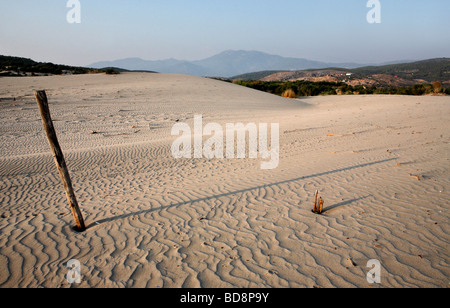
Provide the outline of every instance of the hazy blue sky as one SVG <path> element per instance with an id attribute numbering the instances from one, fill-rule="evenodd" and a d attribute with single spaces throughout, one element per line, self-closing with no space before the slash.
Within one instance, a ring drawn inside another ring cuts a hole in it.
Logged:
<path id="1" fill-rule="evenodd" d="M 366 7 L 368 0 L 207 0 L 81 0 L 81 24 L 69 24 L 65 18 L 70 9 L 66 7 L 67 0 L 0 0 L 0 54 L 28 57 L 40 61 L 48 61 L 73 65 L 86 65 L 101 60 L 112 60 L 130 57 L 139 57 L 148 60 L 173 58 L 191 60 L 201 59 L 229 49 L 242 50 L 255 50 L 285 56 L 332 62 L 380 63 L 385 61 L 450 57 L 450 0 L 380 0 L 382 7 L 381 24 L 369 24 L 365 18 L 370 9 Z"/>

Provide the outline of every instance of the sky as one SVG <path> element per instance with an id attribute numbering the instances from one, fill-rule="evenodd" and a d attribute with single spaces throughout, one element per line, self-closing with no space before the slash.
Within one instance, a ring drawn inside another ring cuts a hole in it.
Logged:
<path id="1" fill-rule="evenodd" d="M 182 60 L 197 60 L 209 57 L 226 50 L 255 50 L 283 56 L 330 62 L 380 63 L 402 60 L 418 60 L 441 57 L 450 57 L 450 0 L 379 0 L 381 7 L 381 23 L 369 23 L 366 16 L 372 8 L 367 7 L 368 0 L 153 0 L 78 0 L 81 6 L 80 15 L 81 23 L 68 23 L 67 15 L 71 9 L 67 7 L 68 0 L 0 0 L 0 54 L 30 58 L 36 61 L 83 66 L 99 61 L 137 57 L 147 60 L 156 60 L 174 58 Z"/>

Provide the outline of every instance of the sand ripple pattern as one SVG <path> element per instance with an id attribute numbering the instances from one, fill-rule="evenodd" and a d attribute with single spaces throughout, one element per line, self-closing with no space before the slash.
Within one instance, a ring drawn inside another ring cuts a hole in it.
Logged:
<path id="1" fill-rule="evenodd" d="M 261 171 L 257 160 L 209 160 L 205 159 L 175 160 L 170 153 L 170 139 L 163 119 L 155 142 L 144 137 L 125 143 L 118 137 L 97 147 L 89 140 L 85 149 L 68 140 L 66 156 L 77 196 L 89 227 L 86 233 L 75 233 L 71 228 L 72 220 L 52 158 L 45 150 L 21 154 L 9 148 L 0 160 L 0 287 L 240 287 L 371 287 L 366 280 L 367 261 L 378 258 L 382 265 L 382 287 L 448 287 L 450 272 L 449 231 L 449 173 L 448 154 L 450 137 L 448 124 L 431 126 L 425 116 L 449 120 L 448 98 L 409 98 L 397 102 L 397 98 L 379 97 L 375 98 L 318 98 L 308 101 L 309 107 L 293 106 L 277 115 L 282 127 L 280 167 L 273 172 Z M 82 284 L 70 285 L 66 279 L 66 263 L 73 258 L 82 264 Z M 320 191 L 326 202 L 324 216 L 311 213 L 315 189 Z M 262 112 L 248 120 L 274 118 Z M 408 112 L 408 124 L 401 115 L 400 110 Z M 173 116 L 180 117 L 192 111 L 187 110 Z M 391 109 L 383 112 L 373 112 L 382 108 Z M 217 120 L 223 119 L 218 115 L 210 114 Z M 128 93 L 124 85 L 118 90 Z M 328 137 L 339 133 L 344 137 Z M 357 266 L 348 263 L 350 257 Z M 86 118 L 93 110 L 86 110 Z M 345 100 L 351 100 L 351 108 Z"/>

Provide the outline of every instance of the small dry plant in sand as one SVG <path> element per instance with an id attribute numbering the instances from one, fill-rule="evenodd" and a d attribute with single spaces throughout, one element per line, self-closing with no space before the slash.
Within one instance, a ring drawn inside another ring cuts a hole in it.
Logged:
<path id="1" fill-rule="evenodd" d="M 296 98 L 296 94 L 295 93 L 292 89 L 287 89 L 289 90 L 284 91 L 282 95 L 283 97 L 288 98 Z"/>
<path id="2" fill-rule="evenodd" d="M 319 191 L 316 191 L 315 196 L 315 200 L 314 204 L 313 213 L 315 213 L 321 215 L 323 212 L 324 201 L 323 200 L 319 195 Z"/>

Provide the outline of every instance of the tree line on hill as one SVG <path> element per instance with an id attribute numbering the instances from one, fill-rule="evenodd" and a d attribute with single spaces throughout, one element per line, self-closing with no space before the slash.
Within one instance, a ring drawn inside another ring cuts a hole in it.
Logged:
<path id="1" fill-rule="evenodd" d="M 101 73 L 114 74 L 120 73 L 120 71 L 114 68 L 98 69 L 79 67 L 49 63 L 44 63 L 33 61 L 34 60 L 18 57 L 4 56 L 0 55 L 0 76 L 15 76 L 38 75 L 52 75 L 75 74 Z"/>
<path id="2" fill-rule="evenodd" d="M 356 86 L 349 85 L 343 82 L 323 82 L 301 81 L 272 81 L 268 82 L 262 81 L 253 81 L 235 80 L 233 83 L 243 86 L 262 91 L 281 96 L 293 98 L 295 97 L 327 95 L 353 95 L 357 94 L 362 95 L 380 94 L 401 95 L 418 95 L 416 96 L 431 94 L 445 94 L 450 95 L 450 89 L 443 89 L 441 82 L 434 82 L 431 84 L 419 84 L 409 87 L 386 87 L 364 86 L 360 85 Z"/>

